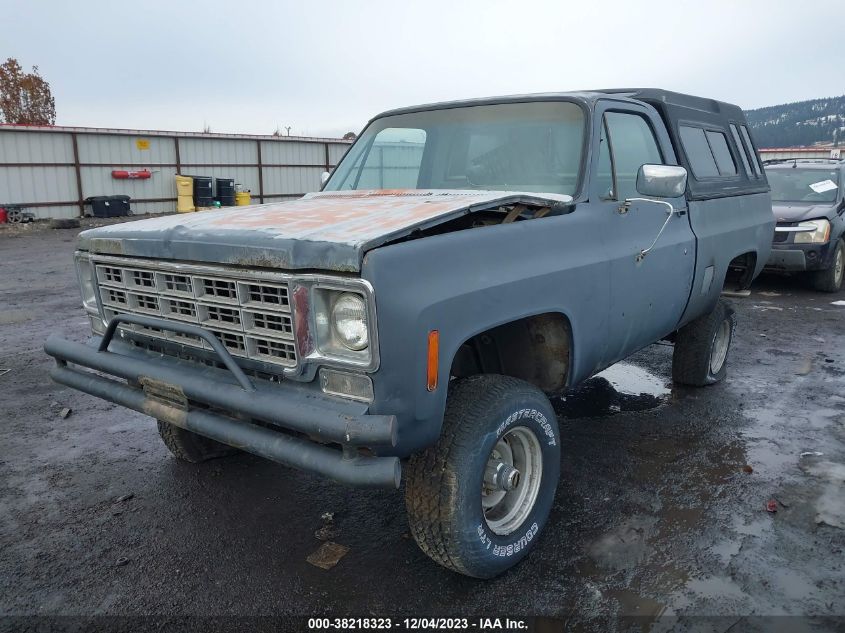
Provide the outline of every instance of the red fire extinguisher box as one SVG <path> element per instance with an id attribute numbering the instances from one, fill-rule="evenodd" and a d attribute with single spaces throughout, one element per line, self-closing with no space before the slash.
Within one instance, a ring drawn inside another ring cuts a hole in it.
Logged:
<path id="1" fill-rule="evenodd" d="M 146 169 L 144 170 L 114 170 L 110 173 L 114 179 L 150 179 L 152 174 L 153 173 Z"/>

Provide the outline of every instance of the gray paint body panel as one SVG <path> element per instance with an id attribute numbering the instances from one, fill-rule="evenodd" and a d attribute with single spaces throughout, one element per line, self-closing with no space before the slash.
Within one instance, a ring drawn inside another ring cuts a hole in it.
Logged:
<path id="1" fill-rule="evenodd" d="M 718 299 L 730 262 L 735 258 L 746 253 L 756 253 L 754 278 L 761 272 L 769 257 L 775 222 L 771 209 L 771 198 L 769 192 L 735 197 L 690 202 L 689 207 L 690 222 L 696 237 L 696 269 L 689 301 L 680 324 L 684 325 L 695 318 L 712 310 Z M 712 266 L 714 270 L 712 283 L 707 284 L 708 288 L 704 293 L 706 269 Z"/>

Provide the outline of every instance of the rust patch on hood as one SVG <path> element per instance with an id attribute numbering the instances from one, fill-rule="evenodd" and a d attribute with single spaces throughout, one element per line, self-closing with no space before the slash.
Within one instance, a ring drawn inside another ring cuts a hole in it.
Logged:
<path id="1" fill-rule="evenodd" d="M 500 192 L 467 192 L 392 190 L 388 191 L 362 191 L 310 194 L 296 201 L 254 207 L 237 214 L 215 214 L 205 226 L 223 229 L 249 229 L 265 231 L 291 238 L 354 244 L 360 244 L 379 237 L 424 224 L 445 214 L 507 196 Z"/>
<path id="2" fill-rule="evenodd" d="M 163 217 L 103 227 L 80 234 L 80 247 L 100 252 L 100 246 L 119 239 L 122 254 L 146 257 L 181 259 L 191 261 L 225 262 L 290 269 L 310 268 L 353 272 L 359 270 L 364 252 L 421 228 L 425 228 L 473 211 L 511 204 L 546 205 L 571 201 L 570 196 L 491 191 L 399 190 L 337 192 L 309 194 L 300 199 L 269 204 Z"/>

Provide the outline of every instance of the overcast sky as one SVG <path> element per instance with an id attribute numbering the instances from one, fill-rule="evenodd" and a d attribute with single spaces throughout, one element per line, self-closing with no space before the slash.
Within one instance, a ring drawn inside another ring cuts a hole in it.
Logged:
<path id="1" fill-rule="evenodd" d="M 566 2 L 426 0 L 273 2 L 205 0 L 198 2 L 146 0 L 140 2 L 41 0 L 0 0 L 0 58 L 16 57 L 26 69 L 35 64 L 52 86 L 60 125 L 200 131 L 206 123 L 215 132 L 271 133 L 276 127 L 291 126 L 291 134 L 332 136 L 360 129 L 372 115 L 392 107 L 452 99 L 518 93 L 635 86 L 660 87 L 730 101 L 749 108 L 845 93 L 844 8 L 841 0 L 603 1 Z"/>

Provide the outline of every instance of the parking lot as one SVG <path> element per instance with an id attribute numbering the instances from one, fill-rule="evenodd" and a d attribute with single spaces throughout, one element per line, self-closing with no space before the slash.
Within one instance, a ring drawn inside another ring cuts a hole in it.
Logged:
<path id="1" fill-rule="evenodd" d="M 597 616 L 724 615 L 727 627 L 742 615 L 845 615 L 845 307 L 831 304 L 845 296 L 813 293 L 796 280 L 766 276 L 756 282 L 750 297 L 732 299 L 739 321 L 726 382 L 700 390 L 670 388 L 671 346 L 654 344 L 603 378 L 594 378 L 572 393 L 554 400 L 563 439 L 563 476 L 552 515 L 536 549 L 517 569 L 489 582 L 455 575 L 428 560 L 410 538 L 401 491 L 353 490 L 246 454 L 194 466 L 178 463 L 160 442 L 152 419 L 52 383 L 47 377 L 51 362 L 42 351 L 43 340 L 53 332 L 81 342 L 89 334 L 71 262 L 76 230 L 0 230 L 0 371 L 0 440 L 0 614 L 249 615 L 344 613 L 352 615 L 547 614 L 576 624 Z M 323 570 L 305 561 L 321 544 L 317 533 L 350 549 L 334 568 Z"/>

